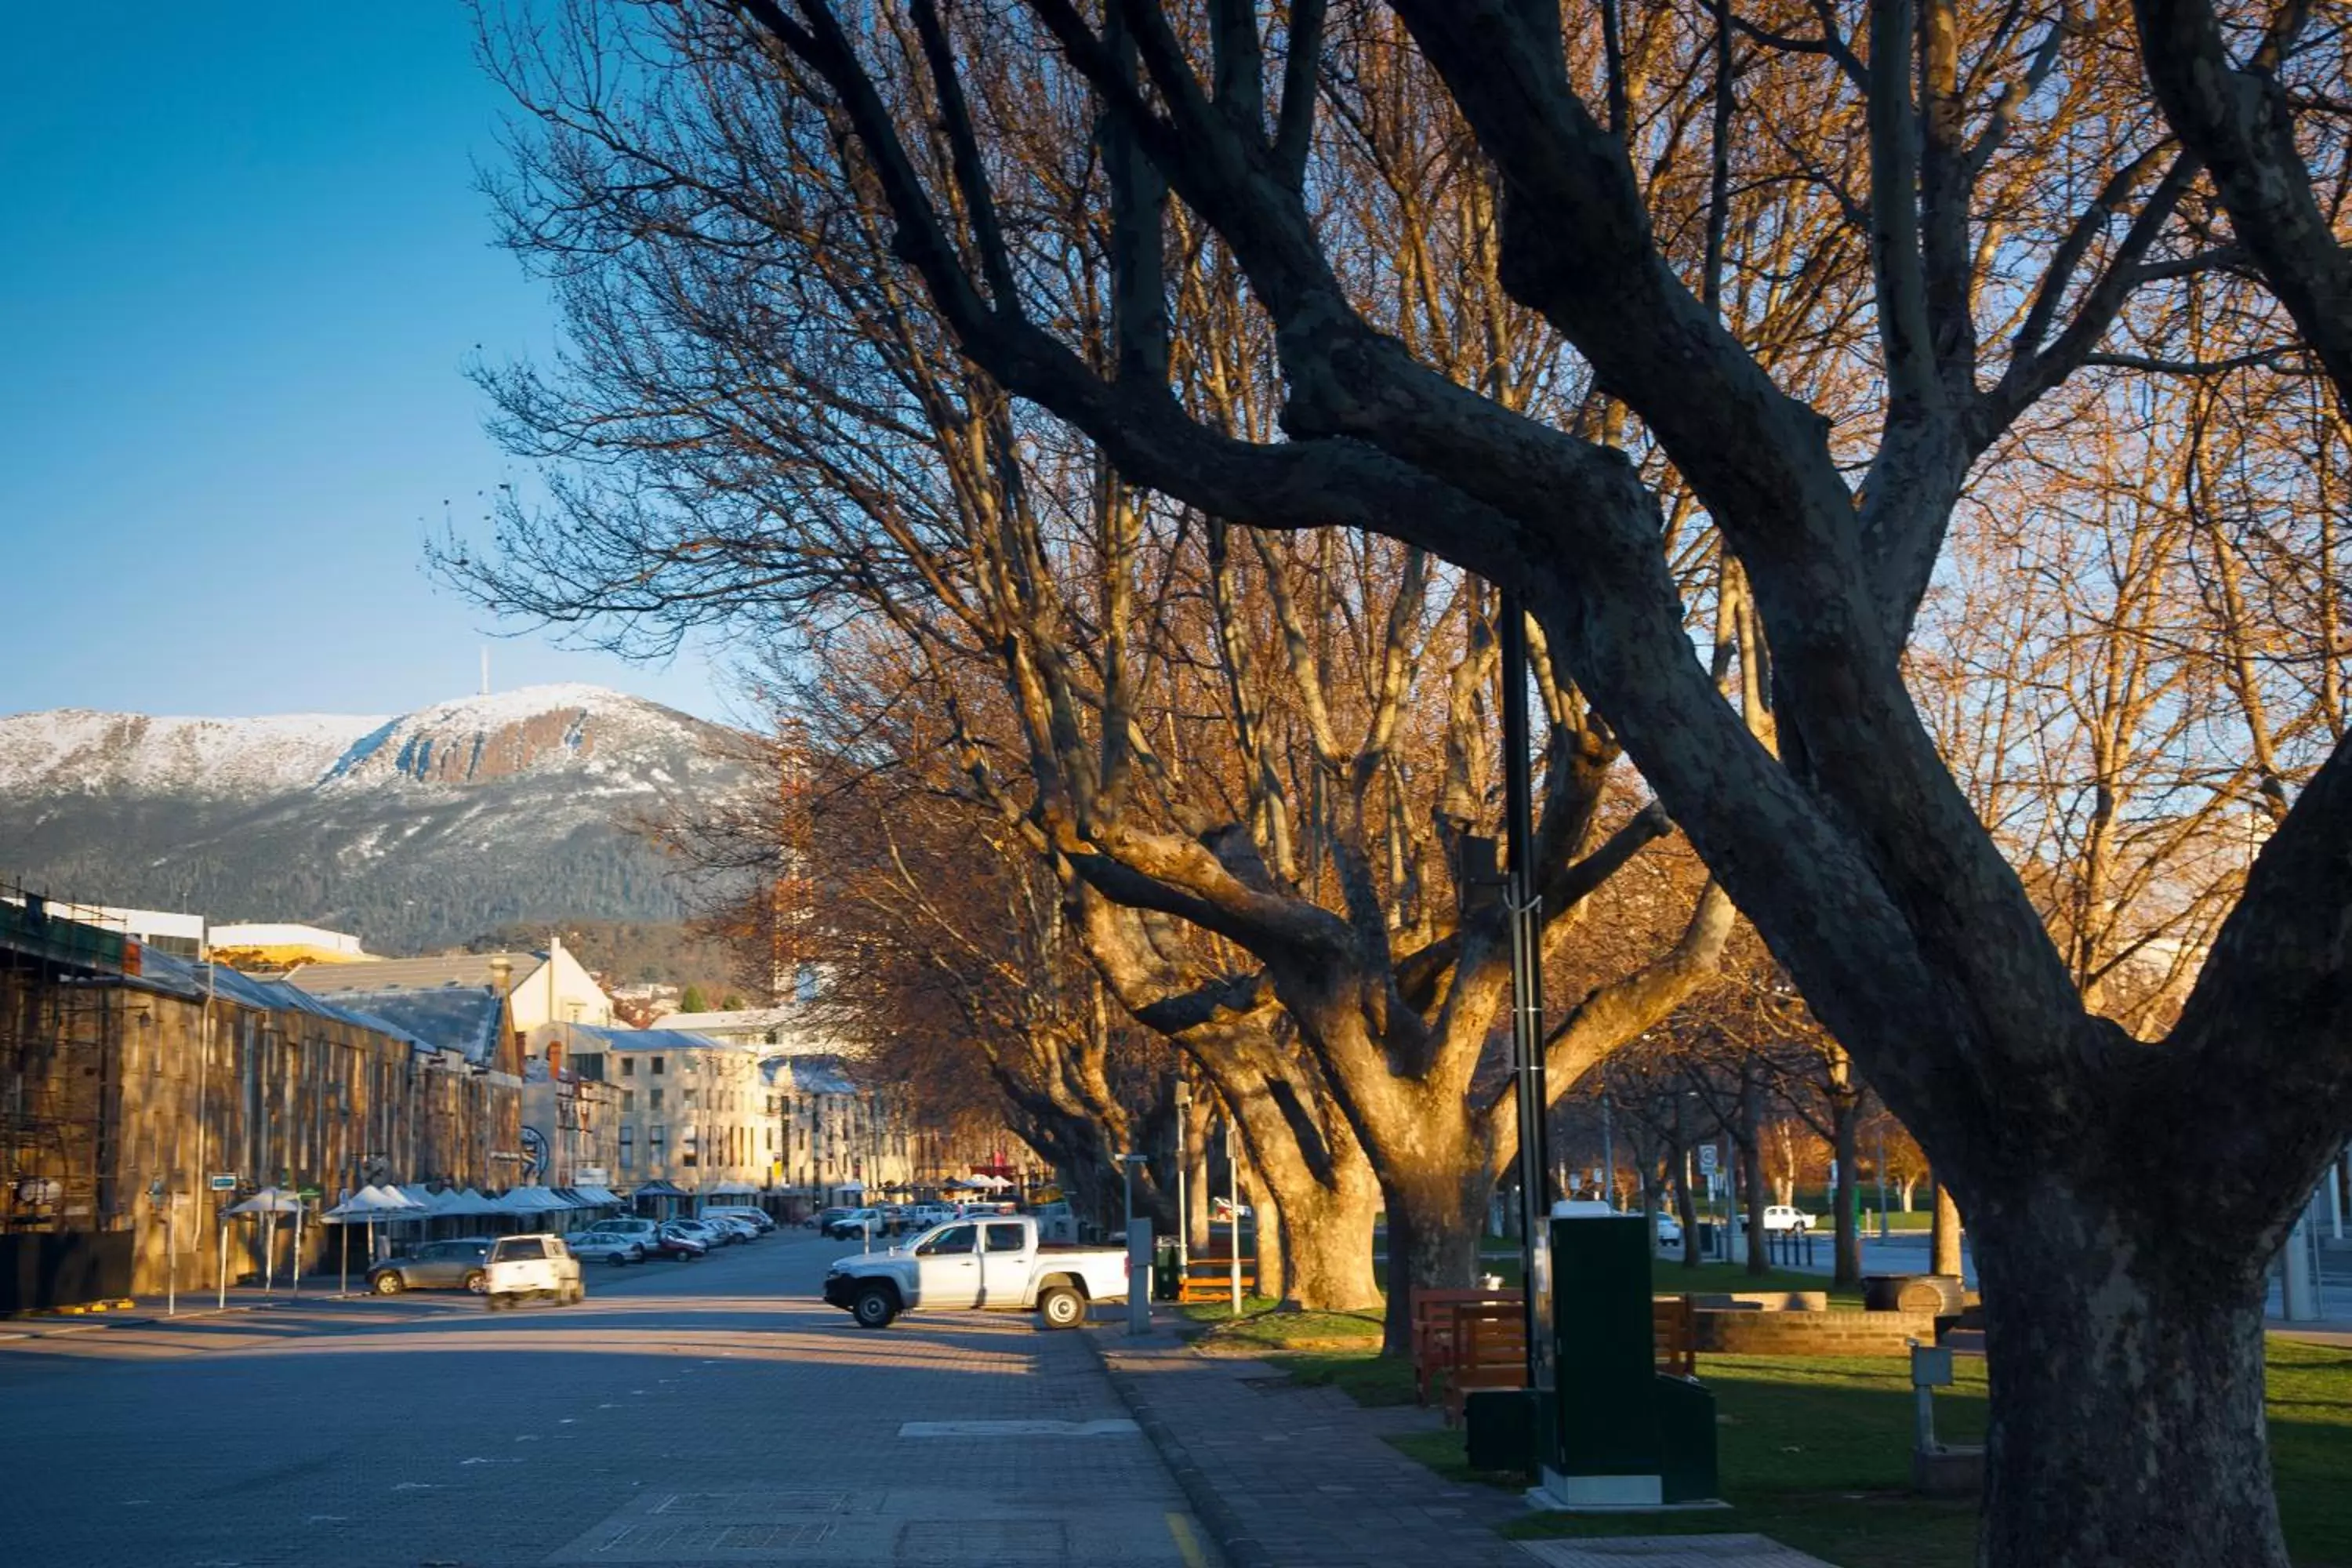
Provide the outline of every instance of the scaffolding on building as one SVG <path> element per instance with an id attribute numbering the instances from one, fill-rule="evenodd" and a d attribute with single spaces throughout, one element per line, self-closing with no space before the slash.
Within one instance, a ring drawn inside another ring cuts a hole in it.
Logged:
<path id="1" fill-rule="evenodd" d="M 140 945 L 121 933 L 53 914 L 47 896 L 0 881 L 0 1233 L 114 1230 L 130 1225 L 132 1195 L 113 1191 L 124 1010 L 121 980 L 139 970 Z"/>

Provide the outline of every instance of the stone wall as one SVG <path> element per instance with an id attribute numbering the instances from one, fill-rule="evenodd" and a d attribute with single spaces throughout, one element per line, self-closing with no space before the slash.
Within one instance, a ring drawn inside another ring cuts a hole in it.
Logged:
<path id="1" fill-rule="evenodd" d="M 1694 1312 L 1696 1348 L 1702 1353 L 1792 1356 L 1898 1356 L 1906 1354 L 1907 1340 L 1934 1343 L 1936 1321 L 1932 1314 L 1895 1311 L 1828 1310 L 1824 1311 L 1789 1311 L 1701 1309 Z"/>

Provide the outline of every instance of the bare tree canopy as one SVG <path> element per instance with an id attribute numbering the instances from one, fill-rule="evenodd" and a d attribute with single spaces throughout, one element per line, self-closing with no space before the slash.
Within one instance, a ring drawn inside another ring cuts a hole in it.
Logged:
<path id="1" fill-rule="evenodd" d="M 555 123 L 560 178 L 632 199 L 517 210 L 597 338 L 589 376 L 688 392 L 599 268 L 670 266 L 683 232 L 757 278 L 704 338 L 748 352 L 673 411 L 696 513 L 825 518 L 848 486 L 871 502 L 814 579 L 803 553 L 760 584 L 773 606 L 814 610 L 841 582 L 919 570 L 866 527 L 946 494 L 993 522 L 1044 457 L 1070 466 L 1073 532 L 1098 564 L 1094 668 L 1039 676 L 1022 743 L 1055 801 L 1030 820 L 1093 890 L 1248 950 L 1272 977 L 1329 1092 L 1349 1096 L 1350 1052 L 1425 1067 L 1378 898 L 1326 910 L 1266 874 L 1267 814 L 1221 858 L 1196 824 L 1139 811 L 1160 749 L 1126 695 L 1151 612 L 1144 517 L 1367 531 L 1519 595 L 1584 732 L 1620 749 L 1969 1212 L 1986 1290 L 1994 1373 L 1985 1560 L 1994 1564 L 2284 1563 L 2261 1431 L 2262 1270 L 2340 1136 L 2352 1071 L 2344 931 L 2352 909 L 2352 773 L 2337 714 L 2336 537 L 2304 578 L 2248 591 L 2279 496 L 2340 489 L 2302 466 L 2217 508 L 2211 445 L 2179 455 L 2188 504 L 2084 509 L 2050 519 L 2048 563 L 2131 559 L 2132 529 L 2166 563 L 2122 573 L 2105 671 L 2133 665 L 2085 733 L 2129 732 L 2089 792 L 2130 784 L 2171 742 L 2143 604 L 2213 585 L 2191 644 L 2236 651 L 2197 670 L 2261 756 L 2182 786 L 2265 821 L 2250 869 L 2105 917 L 2153 850 L 2116 816 L 2042 810 L 2068 847 L 2063 876 L 1980 813 L 1989 778 L 1955 776 L 1986 722 L 1972 696 L 1923 714 L 1924 666 L 1973 659 L 1935 604 L 1967 588 L 1954 520 L 2030 462 L 2085 470 L 2131 407 L 2160 447 L 2181 415 L 2146 416 L 2173 377 L 2287 398 L 2316 371 L 2352 384 L 2352 296 L 2335 218 L 2345 174 L 2340 47 L 2309 47 L 2301 8 L 2249 23 L 2194 0 L 2140 0 L 2137 41 L 2118 16 L 1944 0 L 1568 8 L 1523 0 L 1202 5 L 674 0 L 570 13 L 554 35 L 583 62 Z M 751 434 L 800 454 L 785 478 L 698 442 L 710 405 L 737 409 L 744 369 L 838 355 L 841 334 L 803 309 L 801 258 L 836 242 L 875 259 L 857 287 L 951 374 L 865 382 L 856 421 L 943 398 L 992 480 L 838 439 L 841 404 L 795 403 L 797 424 Z M 2133 919 L 2187 934 L 2174 999 L 2124 1026 L 2100 1007 Z M 652 605 L 555 552 L 541 615 L 676 614 L 677 578 Z M 520 382 L 509 401 L 554 458 L 598 455 L 580 418 L 532 416 Z M 766 570 L 719 533 L 677 537 L 675 572 Z M 759 160 L 720 171 L 661 157 L 715 122 Z M 583 512 L 661 515 L 688 492 L 621 484 Z M 1024 544 L 994 552 L 1010 605 L 1042 604 Z M 2289 722 L 2272 718 L 2289 664 L 2318 696 Z M 2090 668 L 2060 660 L 2019 675 L 2084 691 Z M 961 637 L 1026 638 L 1035 622 L 967 625 Z M 2329 606 L 2319 625 L 2276 615 L 2298 595 Z M 1349 1105 L 1377 1159 L 1381 1116 Z M 639 279 L 694 298 L 691 275 Z"/>

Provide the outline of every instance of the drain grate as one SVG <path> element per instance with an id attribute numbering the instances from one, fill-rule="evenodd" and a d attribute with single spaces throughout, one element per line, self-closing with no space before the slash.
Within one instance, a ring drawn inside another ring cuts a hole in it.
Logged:
<path id="1" fill-rule="evenodd" d="M 1065 1526 L 1059 1521 L 919 1521 L 907 1523 L 899 1532 L 895 1561 L 904 1568 L 1067 1568 L 1069 1559 Z"/>
<path id="2" fill-rule="evenodd" d="M 727 1551 L 813 1546 L 821 1542 L 833 1531 L 831 1523 L 738 1525 L 662 1523 L 625 1526 L 595 1547 L 595 1552 L 637 1557 L 648 1552 L 672 1554 L 693 1551 Z"/>

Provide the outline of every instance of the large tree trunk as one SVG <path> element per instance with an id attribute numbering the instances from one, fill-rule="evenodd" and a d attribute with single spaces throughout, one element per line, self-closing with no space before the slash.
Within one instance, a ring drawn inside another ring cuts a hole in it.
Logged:
<path id="1" fill-rule="evenodd" d="M 1191 1252 L 1207 1252 L 1210 1242 L 1210 1165 L 1208 1146 L 1213 1114 L 1213 1100 L 1206 1094 L 1195 1096 L 1185 1112 L 1184 1132 L 1187 1158 L 1185 1206 L 1186 1245 Z"/>
<path id="2" fill-rule="evenodd" d="M 1258 1183 L 1251 1199 L 1255 1211 L 1254 1255 L 1257 1269 L 1256 1292 L 1262 1296 L 1286 1304 L 1291 1257 L 1296 1249 L 1312 1240 L 1292 1235 L 1290 1222 L 1270 1184 Z"/>
<path id="3" fill-rule="evenodd" d="M 1761 1137 L 1762 1089 L 1759 1079 L 1751 1071 L 1745 1073 L 1742 1089 L 1742 1117 L 1746 1127 L 1747 1138 L 1738 1142 L 1747 1226 L 1747 1271 L 1754 1277 L 1769 1272 L 1769 1258 L 1764 1225 L 1767 1204 Z"/>
<path id="4" fill-rule="evenodd" d="M 1477 1270 L 1479 1247 L 1491 1188 L 1481 1163 L 1465 1170 L 1464 1162 L 1433 1158 L 1419 1169 L 1389 1173 L 1381 1185 L 1388 1219 L 1388 1284 L 1382 1354 L 1409 1355 L 1412 1350 L 1411 1299 L 1413 1289 L 1458 1289 L 1469 1287 Z"/>
<path id="5" fill-rule="evenodd" d="M 1262 1268 L 1269 1258 L 1278 1258 L 1285 1308 L 1357 1312 L 1379 1307 L 1381 1296 L 1372 1258 L 1372 1226 L 1380 1203 L 1380 1185 L 1354 1135 L 1328 1106 L 1307 1107 L 1291 1095 L 1277 1093 L 1268 1079 L 1235 1072 L 1220 1082 L 1237 1112 L 1257 1204 Z M 1321 1126 L 1306 1126 L 1293 1117 L 1322 1111 Z"/>
<path id="6" fill-rule="evenodd" d="M 1962 1225 L 1957 1203 L 1948 1190 L 1931 1177 L 1933 1210 L 1930 1236 L 1929 1273 L 1959 1277 L 1964 1274 L 1961 1245 Z"/>
<path id="7" fill-rule="evenodd" d="M 1832 1104 L 1832 1126 L 1837 1173 L 1832 1195 L 1835 1207 L 1833 1286 L 1858 1287 L 1861 1278 L 1861 1237 L 1858 1218 L 1858 1161 L 1857 1157 L 1859 1103 L 1854 1096 L 1840 1096 Z"/>
<path id="8" fill-rule="evenodd" d="M 1975 1231 L 1994 1388 L 1980 1562 L 1987 1568 L 2143 1568 L 2155 1563 L 2236 1568 L 2286 1568 L 2265 1443 L 2263 1271 L 2247 1255 L 2269 1252 L 2243 1236 L 2185 1246 L 2178 1228 L 2195 1216 L 2136 1204 L 2137 1213 L 2120 1211 L 2045 1178 L 1982 1214 Z"/>

